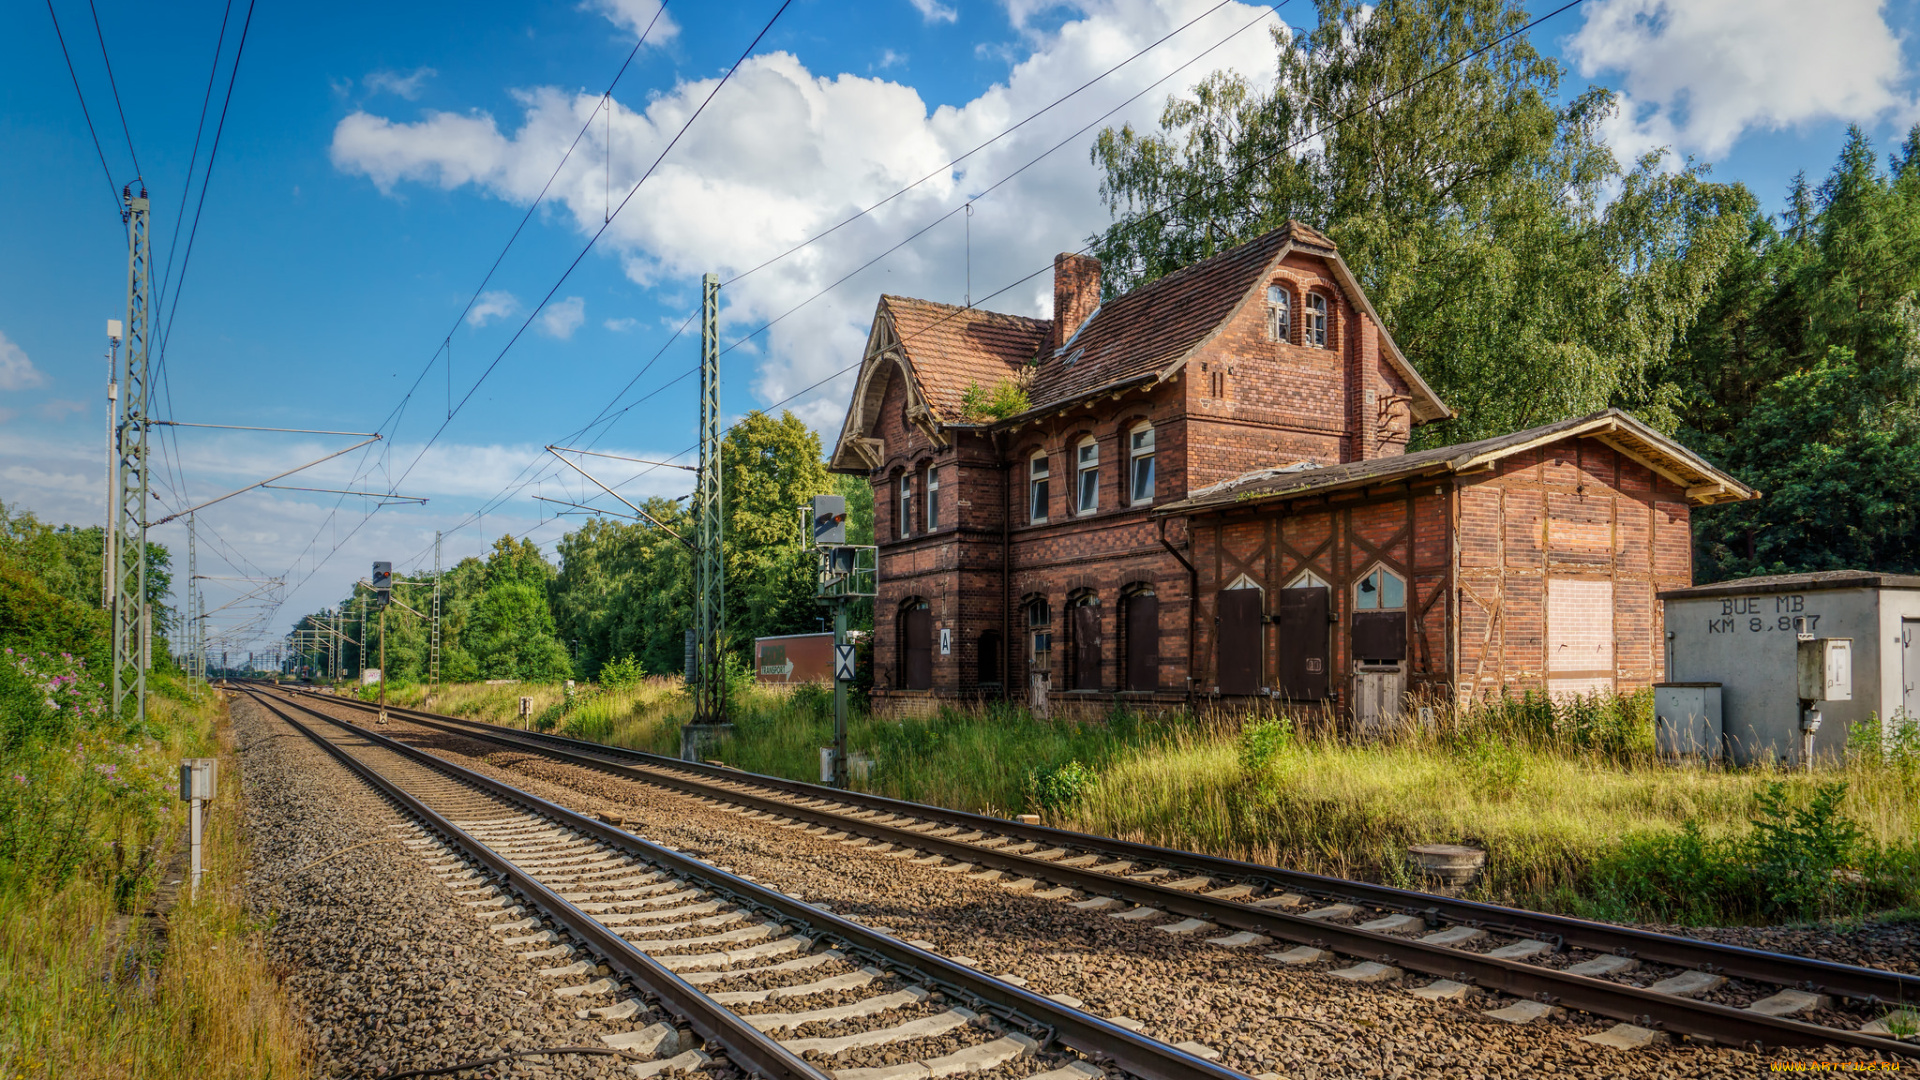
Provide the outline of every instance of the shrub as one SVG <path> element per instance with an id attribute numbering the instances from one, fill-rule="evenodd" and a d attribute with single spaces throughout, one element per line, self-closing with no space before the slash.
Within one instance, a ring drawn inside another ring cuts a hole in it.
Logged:
<path id="1" fill-rule="evenodd" d="M 1003 419 L 1025 412 L 1031 407 L 1027 390 L 1017 381 L 1002 378 L 989 387 L 984 387 L 978 382 L 970 382 L 962 394 L 960 413 L 963 418 L 974 422 Z"/>
<path id="2" fill-rule="evenodd" d="M 627 689 L 637 685 L 647 677 L 643 667 L 632 655 L 632 653 L 618 659 L 608 661 L 600 668 L 598 680 L 603 687 L 615 690 Z"/>
<path id="3" fill-rule="evenodd" d="M 1097 774 L 1089 767 L 1076 759 L 1062 765 L 1034 767 L 1027 775 L 1027 796 L 1029 807 L 1037 813 L 1059 813 L 1070 808 L 1097 784 Z"/>
<path id="4" fill-rule="evenodd" d="M 1243 727 L 1239 736 L 1239 760 L 1242 770 L 1250 774 L 1263 773 L 1291 744 L 1293 736 L 1293 724 L 1290 718 L 1282 716 L 1262 719 Z"/>
<path id="5" fill-rule="evenodd" d="M 1805 919 L 1841 909 L 1847 894 L 1856 891 L 1845 873 L 1858 867 L 1864 838 L 1860 828 L 1843 814 L 1839 807 L 1848 787 L 1843 783 L 1821 784 L 1806 808 L 1788 807 L 1785 784 L 1775 781 L 1756 795 L 1756 815 L 1749 844 L 1752 864 L 1769 913 Z"/>

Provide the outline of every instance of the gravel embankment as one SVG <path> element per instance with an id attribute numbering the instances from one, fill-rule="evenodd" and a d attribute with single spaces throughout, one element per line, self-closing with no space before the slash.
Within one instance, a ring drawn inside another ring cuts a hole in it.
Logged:
<path id="1" fill-rule="evenodd" d="M 312 1031 L 318 1076 L 369 1078 L 411 1069 L 439 1067 L 515 1051 L 564 1046 L 598 1046 L 600 1034 L 642 1024 L 607 1025 L 573 1016 L 582 1003 L 557 1000 L 551 988 L 585 978 L 542 979 L 535 973 L 555 960 L 523 962 L 460 906 L 460 900 L 397 841 L 404 816 L 320 749 L 259 705 L 242 696 L 231 707 L 246 792 L 253 861 L 248 877 L 252 902 L 259 915 L 273 919 L 268 946 Z M 624 1062 L 606 1056 L 528 1058 L 461 1076 L 609 1077 L 626 1074 Z"/>
<path id="2" fill-rule="evenodd" d="M 1504 1003 L 1483 999 L 1440 1005 L 1413 998 L 1403 987 L 1349 984 L 1326 974 L 1327 965 L 1291 969 L 1260 958 L 1263 948 L 1226 949 L 1052 902 L 1011 894 L 1002 888 L 878 855 L 853 853 L 840 844 L 718 810 L 691 798 L 545 758 L 398 722 L 390 733 L 581 812 L 624 818 L 635 832 L 908 939 L 929 939 L 941 953 L 971 957 L 984 972 L 1019 975 L 1038 993 L 1073 995 L 1097 1016 L 1124 1015 L 1144 1021 L 1146 1033 L 1172 1041 L 1195 1040 L 1223 1051 L 1223 1063 L 1251 1074 L 1275 1072 L 1290 1078 L 1367 1076 L 1536 1077 L 1544 1073 L 1587 1076 L 1748 1077 L 1778 1061 L 1866 1061 L 1872 1055 L 1850 1050 L 1784 1050 L 1759 1054 L 1691 1042 L 1629 1053 L 1602 1048 L 1579 1039 L 1612 1023 L 1580 1014 L 1519 1027 L 1484 1017 L 1480 1011 Z"/>

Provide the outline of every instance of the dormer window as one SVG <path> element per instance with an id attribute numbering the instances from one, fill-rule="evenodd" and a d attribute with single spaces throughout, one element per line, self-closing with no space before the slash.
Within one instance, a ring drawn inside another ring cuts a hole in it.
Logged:
<path id="1" fill-rule="evenodd" d="M 1318 293 L 1309 293 L 1306 302 L 1305 324 L 1303 330 L 1303 344 L 1323 348 L 1327 347 L 1328 307 L 1326 298 Z"/>
<path id="2" fill-rule="evenodd" d="M 1271 284 L 1267 292 L 1267 334 L 1270 341 L 1286 342 L 1291 339 L 1291 324 L 1290 297 L 1284 286 Z"/>

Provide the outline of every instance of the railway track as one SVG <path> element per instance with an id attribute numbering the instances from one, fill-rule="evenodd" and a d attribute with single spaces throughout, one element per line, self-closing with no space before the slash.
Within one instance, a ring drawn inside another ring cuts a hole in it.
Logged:
<path id="1" fill-rule="evenodd" d="M 249 695 L 395 803 L 416 822 L 409 844 L 440 876 L 452 898 L 525 958 L 549 961 L 556 994 L 591 1006 L 582 1012 L 606 1022 L 606 1048 L 636 1058 L 635 1076 L 734 1069 L 783 1080 L 915 1080 L 983 1070 L 1030 1080 L 1246 1080 L 1189 1049 L 1154 1040 L 805 903 L 280 695 L 249 687 Z M 897 1060 L 871 1067 L 838 1067 L 838 1058 L 877 1048 L 891 1050 Z"/>
<path id="2" fill-rule="evenodd" d="M 1837 1045 L 1920 1057 L 1920 1046 L 1889 1033 L 1885 1013 L 1920 1002 L 1920 977 L 1732 946 L 1166 849 L 851 792 L 414 710 L 389 708 L 389 713 L 424 727 L 525 751 L 699 798 L 752 817 L 769 818 L 881 854 L 895 855 L 1124 919 L 1148 921 L 1166 933 L 1255 950 L 1277 963 L 1337 965 L 1331 973 L 1358 982 L 1398 982 L 1414 974 L 1434 977 L 1413 993 L 1436 1000 L 1459 999 L 1480 990 L 1515 998 L 1489 1014 L 1520 1023 L 1568 1007 L 1622 1022 L 1599 1038 L 1627 1047 L 1674 1033 L 1705 1041 L 1757 1047 Z M 349 699 L 320 698 L 336 705 L 372 709 Z"/>

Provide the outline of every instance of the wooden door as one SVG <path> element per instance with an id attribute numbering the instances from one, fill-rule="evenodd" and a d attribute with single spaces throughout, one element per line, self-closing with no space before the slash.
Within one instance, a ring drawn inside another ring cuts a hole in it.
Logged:
<path id="1" fill-rule="evenodd" d="M 1159 687 L 1159 630 L 1157 597 L 1147 592 L 1128 596 L 1125 602 L 1126 650 L 1125 689 L 1132 691 L 1156 691 Z"/>
<path id="2" fill-rule="evenodd" d="M 1355 733 L 1362 737 L 1377 737 L 1391 733 L 1398 725 L 1402 713 L 1406 674 L 1395 666 L 1358 670 L 1354 675 L 1353 705 Z"/>
<path id="3" fill-rule="evenodd" d="M 1323 586 L 1283 589 L 1278 593 L 1276 606 L 1278 689 L 1283 697 L 1296 701 L 1321 701 L 1330 697 L 1330 590 Z"/>
<path id="4" fill-rule="evenodd" d="M 904 611 L 905 618 L 903 641 L 906 690 L 928 690 L 932 688 L 932 629 L 930 608 L 923 606 Z"/>
<path id="5" fill-rule="evenodd" d="M 1263 685 L 1262 626 L 1262 591 L 1250 588 L 1224 590 L 1216 594 L 1217 614 L 1216 653 L 1218 687 L 1220 694 L 1246 696 L 1260 693 Z"/>
<path id="6" fill-rule="evenodd" d="M 1099 608 L 1091 604 L 1081 604 L 1070 609 L 1072 613 L 1073 651 L 1074 660 L 1072 674 L 1074 690 L 1101 690 L 1101 649 Z"/>

